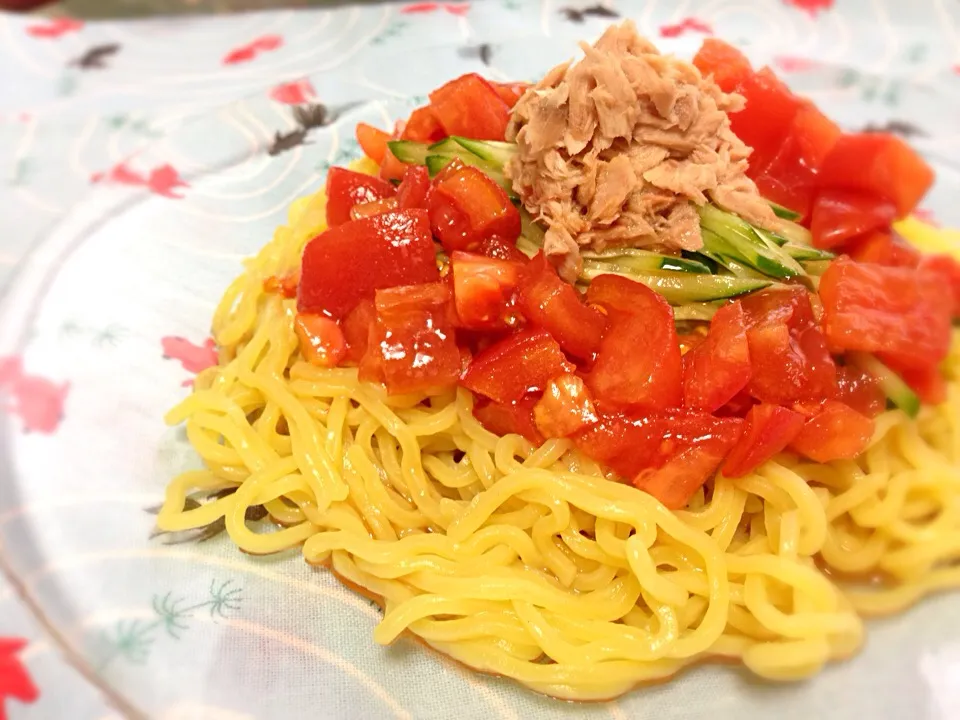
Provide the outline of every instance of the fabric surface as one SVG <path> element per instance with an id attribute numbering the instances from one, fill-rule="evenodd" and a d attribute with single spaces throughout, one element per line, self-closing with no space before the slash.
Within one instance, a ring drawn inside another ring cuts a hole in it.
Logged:
<path id="1" fill-rule="evenodd" d="M 8 577 L 0 574 L 0 718 L 106 718 L 131 713 L 160 718 L 603 717 L 617 718 L 788 717 L 960 718 L 960 648 L 954 597 L 935 598 L 900 618 L 872 624 L 864 654 L 803 685 L 763 686 L 728 668 L 709 666 L 686 673 L 675 683 L 639 691 L 614 703 L 574 706 L 533 695 L 507 682 L 471 674 L 406 641 L 383 650 L 370 637 L 379 612 L 291 553 L 270 559 L 242 557 L 220 533 L 201 543 L 166 544 L 182 538 L 150 538 L 151 514 L 171 473 L 196 462 L 180 432 L 164 429 L 159 418 L 186 390 L 182 385 L 211 358 L 206 342 L 212 306 L 247 254 L 264 244 L 294 198 L 319 187 L 327 168 L 358 155 L 351 128 L 361 119 L 384 127 L 422 102 L 429 89 L 470 70 L 498 79 L 534 80 L 618 17 L 630 17 L 666 51 L 692 56 L 707 29 L 743 48 L 755 63 L 770 63 L 794 89 L 809 95 L 847 129 L 886 128 L 904 135 L 934 163 L 939 179 L 922 210 L 938 222 L 960 226 L 960 4 L 946 0 L 768 0 L 761 2 L 623 0 L 614 3 L 489 1 L 362 5 L 213 17 L 169 18 L 97 23 L 0 14 L 0 287 L 0 380 L 10 396 L 0 423 L 0 559 Z"/>

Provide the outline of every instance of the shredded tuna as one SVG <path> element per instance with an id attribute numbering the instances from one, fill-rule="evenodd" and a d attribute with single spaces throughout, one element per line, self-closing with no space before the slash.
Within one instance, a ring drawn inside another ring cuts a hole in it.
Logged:
<path id="1" fill-rule="evenodd" d="M 573 281 L 581 268 L 579 248 L 601 249 L 610 245 L 654 248 L 668 253 L 702 248 L 697 206 L 711 201 L 756 225 L 773 229 L 778 221 L 745 172 L 750 150 L 730 129 L 729 113 L 742 109 L 744 102 L 740 95 L 723 93 L 711 78 L 704 78 L 693 65 L 660 53 L 629 21 L 609 28 L 593 47 L 582 45 L 585 56 L 579 63 L 568 62 L 555 67 L 516 104 L 506 137 L 517 142 L 519 151 L 507 166 L 507 174 L 527 210 L 548 225 L 543 249 L 566 279 Z"/>

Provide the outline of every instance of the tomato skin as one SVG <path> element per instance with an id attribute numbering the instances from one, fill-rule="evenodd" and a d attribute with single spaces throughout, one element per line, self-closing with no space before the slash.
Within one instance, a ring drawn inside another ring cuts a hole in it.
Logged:
<path id="1" fill-rule="evenodd" d="M 355 133 L 358 143 L 366 156 L 378 164 L 381 164 L 387 151 L 387 143 L 391 136 L 384 131 L 362 122 L 356 125 Z"/>
<path id="2" fill-rule="evenodd" d="M 512 83 L 491 83 L 501 99 L 505 102 L 509 109 L 512 109 L 516 103 L 525 92 L 531 87 L 531 83 L 519 82 Z"/>
<path id="3" fill-rule="evenodd" d="M 330 368 L 338 365 L 346 354 L 347 348 L 343 332 L 337 322 L 325 316 L 321 315 L 298 313 L 294 324 L 295 332 L 298 338 L 301 353 L 306 361 L 317 366 Z"/>
<path id="4" fill-rule="evenodd" d="M 607 321 L 601 312 L 586 305 L 575 288 L 561 279 L 543 253 L 539 253 L 523 270 L 519 285 L 519 308 L 532 326 L 547 330 L 558 341 L 565 351 L 582 360 L 589 360 L 599 347 Z"/>
<path id="5" fill-rule="evenodd" d="M 544 437 L 553 438 L 561 438 L 571 435 L 585 427 L 598 421 L 598 416 L 587 389 L 582 379 L 572 374 L 565 374 L 550 380 L 542 396 L 534 407 L 534 417 L 537 428 Z"/>
<path id="6" fill-rule="evenodd" d="M 745 109 L 730 115 L 732 131 L 753 149 L 749 165 L 756 170 L 766 167 L 782 148 L 789 129 L 802 103 L 775 75 L 770 69 L 766 67 L 750 75 L 745 75 L 734 89 L 746 99 Z"/>
<path id="7" fill-rule="evenodd" d="M 917 267 L 920 261 L 920 256 L 918 252 L 899 239 L 895 238 L 889 230 L 877 230 L 857 237 L 852 238 L 843 245 L 842 251 L 858 262 L 865 263 L 870 263 L 895 267 Z"/>
<path id="8" fill-rule="evenodd" d="M 370 332 L 376 321 L 376 307 L 372 298 L 364 298 L 345 316 L 341 324 L 347 348 L 344 361 L 354 364 L 360 363 L 368 348 Z"/>
<path id="9" fill-rule="evenodd" d="M 401 139 L 432 144 L 445 138 L 447 134 L 430 106 L 416 108 L 408 119 L 401 135 Z"/>
<path id="10" fill-rule="evenodd" d="M 678 407 L 682 404 L 683 392 L 681 355 L 673 318 L 673 310 L 663 297 L 640 283 L 615 275 L 600 275 L 592 281 L 586 294 L 589 304 L 598 304 L 607 310 L 608 322 L 592 368 L 587 377 L 587 383 L 596 398 L 617 407 L 646 411 L 655 411 Z"/>
<path id="11" fill-rule="evenodd" d="M 715 82 L 726 93 L 734 92 L 747 76 L 753 73 L 750 62 L 743 53 L 733 46 L 717 38 L 707 37 L 693 59 L 693 64 L 705 75 L 712 74 Z"/>
<path id="12" fill-rule="evenodd" d="M 431 391 L 455 385 L 461 370 L 461 357 L 456 344 L 451 314 L 451 296 L 448 286 L 442 283 L 430 283 L 377 290 L 375 301 L 376 321 L 370 332 L 368 348 L 361 361 L 359 375 L 361 380 L 384 383 L 389 394 L 400 394 Z"/>
<path id="13" fill-rule="evenodd" d="M 854 459 L 864 451 L 872 438 L 874 430 L 874 421 L 862 415 L 843 403 L 835 400 L 826 400 L 815 414 L 805 421 L 802 429 L 789 445 L 790 449 L 818 463 L 824 463 L 844 459 Z"/>
<path id="14" fill-rule="evenodd" d="M 479 397 L 473 411 L 474 417 L 489 431 L 501 437 L 510 434 L 519 434 L 536 447 L 542 445 L 545 439 L 538 429 L 534 417 L 534 407 L 539 398 L 535 395 L 529 395 L 514 402 L 506 405 L 493 402 Z"/>
<path id="15" fill-rule="evenodd" d="M 857 133 L 842 135 L 820 168 L 820 185 L 825 188 L 843 188 L 861 191 L 874 196 L 888 199 L 895 205 L 898 217 L 902 217 L 914 210 L 933 182 L 934 173 L 924 160 L 900 138 L 886 133 Z"/>
<path id="16" fill-rule="evenodd" d="M 446 134 L 461 136 L 474 139 L 504 141 L 510 110 L 496 89 L 487 81 L 475 73 L 469 73 L 449 82 L 429 95 L 432 110 Z"/>
<path id="17" fill-rule="evenodd" d="M 328 172 L 326 186 L 327 200 L 326 213 L 327 225 L 332 228 L 351 221 L 350 211 L 356 205 L 391 197 L 396 194 L 396 189 L 389 183 L 372 176 L 333 166 Z"/>
<path id="18" fill-rule="evenodd" d="M 885 410 L 887 402 L 885 394 L 874 377 L 858 367 L 851 365 L 845 365 L 837 367 L 838 377 L 838 391 L 836 399 L 842 402 L 863 415 L 872 418 Z"/>
<path id="19" fill-rule="evenodd" d="M 950 308 L 942 301 L 936 275 L 928 271 L 857 263 L 842 257 L 832 262 L 821 278 L 819 292 L 824 308 L 823 327 L 831 349 L 837 352 L 852 350 L 890 356 L 900 368 L 925 368 L 939 364 L 948 354 L 950 342 Z"/>
<path id="20" fill-rule="evenodd" d="M 507 329 L 516 323 L 516 314 L 513 309 L 513 296 L 523 267 L 520 263 L 490 258 L 478 254 L 455 251 L 449 256 L 453 281 L 456 310 L 461 326 L 472 329 Z"/>
<path id="21" fill-rule="evenodd" d="M 896 209 L 892 202 L 857 191 L 838 189 L 825 189 L 819 193 L 814 203 L 810 226 L 813 237 L 813 243 L 816 247 L 826 249 L 837 247 L 852 238 L 874 231 L 888 228 L 895 218 Z"/>
<path id="22" fill-rule="evenodd" d="M 836 366 L 826 345 L 826 341 L 815 321 L 808 291 L 798 286 L 790 286 L 785 288 L 767 290 L 752 294 L 741 301 L 745 312 L 752 373 L 748 388 L 751 395 L 762 402 L 784 405 L 801 400 L 820 400 L 836 394 Z"/>
<path id="23" fill-rule="evenodd" d="M 727 403 L 748 384 L 751 376 L 751 363 L 747 336 L 745 315 L 741 304 L 735 301 L 720 308 L 711 322 L 707 338 L 683 356 L 684 378 L 684 405 L 688 407 L 713 412 Z"/>
<path id="24" fill-rule="evenodd" d="M 363 298 L 373 298 L 376 290 L 395 286 L 434 282 L 440 278 L 436 264 L 434 245 L 426 212 L 422 210 L 407 210 L 387 213 L 347 223 L 327 230 L 308 243 L 303 254 L 298 296 L 299 312 L 328 314 L 336 319 L 342 318 Z"/>
<path id="25" fill-rule="evenodd" d="M 393 154 L 388 145 L 380 166 L 379 178 L 388 181 L 400 181 L 405 171 L 409 166 L 401 161 Z M 400 140 L 405 124 L 404 122 L 398 121 L 390 138 L 392 140 Z"/>
<path id="26" fill-rule="evenodd" d="M 724 462 L 722 472 L 727 478 L 739 478 L 751 473 L 761 465 L 785 449 L 801 431 L 806 419 L 802 414 L 781 406 L 769 404 L 760 404 L 752 407 L 746 416 L 743 434 Z"/>
<path id="27" fill-rule="evenodd" d="M 512 261 L 525 264 L 530 260 L 527 256 L 517 248 L 516 244 L 502 240 L 498 237 L 492 237 L 484 240 L 481 244 L 479 250 L 482 255 L 496 259 Z"/>
<path id="28" fill-rule="evenodd" d="M 388 197 L 383 199 L 360 203 L 352 207 L 350 211 L 350 220 L 357 220 L 395 210 L 399 207 L 396 197 Z"/>
<path id="29" fill-rule="evenodd" d="M 960 262 L 947 255 L 928 255 L 919 260 L 919 266 L 922 270 L 930 272 L 937 276 L 940 286 L 944 288 L 952 300 L 952 316 L 956 318 L 960 317 Z"/>
<path id="30" fill-rule="evenodd" d="M 938 366 L 927 368 L 907 368 L 898 372 L 900 376 L 917 395 L 923 403 L 930 405 L 939 405 L 947 400 L 947 382 Z"/>
<path id="31" fill-rule="evenodd" d="M 462 165 L 459 161 L 454 161 L 436 176 L 427 203 L 432 230 L 448 253 L 457 250 L 478 251 L 486 239 L 497 237 L 507 242 L 515 242 L 521 231 L 521 222 L 519 212 L 501 187 L 477 168 Z"/>
<path id="32" fill-rule="evenodd" d="M 402 209 L 411 209 L 416 208 L 427 209 L 427 199 L 431 184 L 429 172 L 425 166 L 409 166 L 405 170 L 396 195 L 398 206 Z"/>
<path id="33" fill-rule="evenodd" d="M 544 330 L 525 330 L 506 337 L 477 354 L 461 379 L 461 384 L 468 389 L 504 405 L 517 401 L 529 393 L 542 391 L 551 379 L 563 374 L 573 372 L 575 368 L 566 359 L 558 343 Z"/>

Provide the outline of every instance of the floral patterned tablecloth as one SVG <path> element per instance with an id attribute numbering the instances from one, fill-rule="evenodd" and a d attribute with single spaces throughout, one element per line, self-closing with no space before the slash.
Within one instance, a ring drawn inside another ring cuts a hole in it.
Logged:
<path id="1" fill-rule="evenodd" d="M 430 89 L 453 75 L 474 70 L 498 79 L 533 79 L 572 51 L 576 39 L 596 37 L 610 20 L 629 16 L 666 50 L 690 56 L 705 34 L 715 33 L 741 46 L 755 62 L 771 64 L 795 88 L 810 95 L 848 129 L 885 128 L 905 136 L 937 163 L 941 179 L 922 210 L 938 221 L 960 224 L 960 204 L 955 203 L 960 153 L 960 4 L 946 0 L 769 0 L 753 3 L 719 0 L 619 0 L 612 2 L 488 0 L 351 5 L 214 17 L 167 18 L 97 23 L 58 17 L 0 15 L 0 288 L 9 284 L 24 257 L 55 238 L 68 211 L 98 203 L 118 186 L 139 188 L 174 202 L 190 195 L 192 173 L 204 161 L 187 153 L 161 157 L 151 150 L 177 135 L 197 140 L 198 119 L 223 117 L 245 140 L 234 149 L 192 146 L 230 161 L 277 162 L 292 149 L 310 146 L 317 131 L 347 113 L 379 103 L 418 103 Z M 107 718 L 133 712 L 132 707 L 112 707 L 99 688 L 111 663 L 145 664 L 158 656 L 181 657 L 170 650 L 197 627 L 257 607 L 258 590 L 230 576 L 212 576 L 194 593 L 152 587 L 141 620 L 113 627 L 110 648 L 97 667 L 60 651 L 63 631 L 28 590 L 31 574 L 51 559 L 22 551 L 27 510 L 16 503 L 8 477 L 0 476 L 0 597 L 0 718 Z M 61 401 L 71 389 L 25 370 L 17 358 L 0 357 L 0 384 L 7 390 L 10 432 L 54 430 L 47 407 L 31 410 L 24 397 Z M 103 349 L 121 343 L 125 328 L 74 322 L 60 328 L 70 343 Z M 243 712 L 188 702 L 172 687 L 159 717 L 251 717 Z M 316 174 L 357 152 L 348 132 L 332 145 L 324 143 Z M 188 369 L 210 349 L 170 339 L 163 351 Z M 602 711 L 616 717 L 637 716 L 636 705 L 612 705 Z M 959 717 L 956 705 L 928 717 Z M 540 704 L 536 712 L 560 713 L 561 706 Z M 362 717 L 342 710 L 312 715 Z M 841 708 L 824 709 L 826 715 L 847 717 Z M 358 642 L 369 643 L 369 628 L 363 627 Z M 217 147 L 218 138 L 207 135 L 203 144 Z M 209 674 L 208 682 L 225 682 L 223 675 Z M 503 716 L 517 716 L 507 701 Z"/>

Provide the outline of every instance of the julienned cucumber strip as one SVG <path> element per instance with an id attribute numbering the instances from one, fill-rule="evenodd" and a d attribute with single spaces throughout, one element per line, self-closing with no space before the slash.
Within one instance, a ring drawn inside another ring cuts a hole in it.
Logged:
<path id="1" fill-rule="evenodd" d="M 772 201 L 767 201 L 776 215 L 781 218 L 790 221 L 794 221 L 800 218 L 800 213 L 793 211 Z"/>
<path id="2" fill-rule="evenodd" d="M 853 363 L 874 377 L 889 400 L 909 416 L 914 417 L 918 414 L 921 404 L 919 397 L 914 392 L 898 375 L 874 356 L 863 353 L 848 353 L 848 359 Z"/>
<path id="3" fill-rule="evenodd" d="M 772 233 L 765 231 L 770 237 L 776 239 L 777 244 L 791 243 L 795 245 L 812 246 L 813 242 L 811 232 L 806 228 L 794 222 L 786 221 L 779 224 L 778 232 Z"/>
<path id="4" fill-rule="evenodd" d="M 698 321 L 707 322 L 711 320 L 723 302 L 715 302 L 693 303 L 678 306 L 674 308 L 674 319 L 677 321 Z"/>
<path id="5" fill-rule="evenodd" d="M 401 162 L 427 166 L 432 176 L 436 174 L 440 169 L 454 159 L 458 159 L 466 165 L 476 167 L 506 190 L 509 194 L 513 194 L 512 185 L 504 176 L 501 165 L 491 164 L 463 146 L 456 138 L 450 137 L 431 145 L 411 141 L 397 140 L 388 142 L 389 149 Z"/>
<path id="6" fill-rule="evenodd" d="M 695 302 L 704 302 L 735 297 L 762 289 L 771 285 L 773 281 L 760 279 L 750 279 L 697 273 L 671 272 L 664 271 L 654 274 L 642 274 L 612 263 L 592 261 L 585 261 L 580 276 L 581 281 L 589 282 L 602 274 L 614 274 L 623 276 L 641 283 L 660 293 L 673 305 L 684 305 Z"/>
<path id="7" fill-rule="evenodd" d="M 475 140 L 453 135 L 450 139 L 483 160 L 496 167 L 503 168 L 517 152 L 517 145 L 513 143 Z"/>
<path id="8" fill-rule="evenodd" d="M 680 257 L 661 254 L 637 248 L 615 248 L 602 251 L 582 251 L 581 255 L 584 260 L 610 262 L 643 272 L 655 272 L 661 270 L 710 274 L 710 268 L 701 262 Z"/>
<path id="9" fill-rule="evenodd" d="M 824 260 L 831 260 L 836 257 L 833 253 L 810 246 L 796 245 L 792 243 L 787 243 L 780 247 L 787 254 L 794 259 L 799 261 Z"/>
<path id="10" fill-rule="evenodd" d="M 729 257 L 755 269 L 765 275 L 777 278 L 788 278 L 805 275 L 801 266 L 774 243 L 759 233 L 750 225 L 737 216 L 710 205 L 705 205 L 699 208 L 704 249 L 714 254 Z"/>

